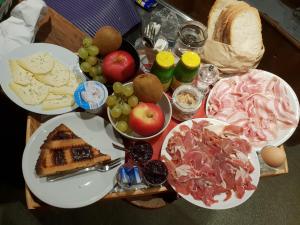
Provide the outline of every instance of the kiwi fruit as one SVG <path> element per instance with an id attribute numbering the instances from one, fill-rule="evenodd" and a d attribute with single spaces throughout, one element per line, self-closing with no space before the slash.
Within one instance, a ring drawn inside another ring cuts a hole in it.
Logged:
<path id="1" fill-rule="evenodd" d="M 95 35 L 93 40 L 93 44 L 97 46 L 99 49 L 100 56 L 101 55 L 105 55 L 120 48 L 120 47 L 122 43 L 122 36 L 120 32 L 114 28 L 110 26 L 104 26 L 100 28 Z"/>
<path id="2" fill-rule="evenodd" d="M 151 74 L 139 74 L 133 81 L 133 86 L 135 95 L 139 98 L 139 101 L 149 103 L 157 103 L 161 98 L 163 94 L 163 87 L 159 79 L 155 75 Z"/>

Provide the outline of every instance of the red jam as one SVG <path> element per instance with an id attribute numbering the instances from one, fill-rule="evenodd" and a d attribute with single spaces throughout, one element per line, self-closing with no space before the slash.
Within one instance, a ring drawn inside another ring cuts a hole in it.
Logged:
<path id="1" fill-rule="evenodd" d="M 151 160 L 146 163 L 142 170 L 143 172 L 144 177 L 147 183 L 148 183 L 151 185 L 160 185 L 164 183 L 167 180 L 168 172 L 166 165 L 161 161 L 159 160 Z"/>
<path id="2" fill-rule="evenodd" d="M 129 153 L 134 162 L 139 163 L 144 163 L 151 159 L 153 154 L 153 150 L 151 144 L 145 141 L 137 141 L 129 146 Z"/>

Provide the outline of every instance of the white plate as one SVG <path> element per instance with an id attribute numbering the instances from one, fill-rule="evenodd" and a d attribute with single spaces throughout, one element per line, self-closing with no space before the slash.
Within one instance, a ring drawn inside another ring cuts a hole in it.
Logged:
<path id="1" fill-rule="evenodd" d="M 2 70 L 0 78 L 1 86 L 7 96 L 15 103 L 21 107 L 29 111 L 41 114 L 54 115 L 65 113 L 73 110 L 78 107 L 75 103 L 72 107 L 67 107 L 59 109 L 53 110 L 42 110 L 41 105 L 37 105 L 33 106 L 24 104 L 20 98 L 13 92 L 9 86 L 9 84 L 12 80 L 11 72 L 10 71 L 9 64 L 8 60 L 15 59 L 23 57 L 39 52 L 47 52 L 51 53 L 54 58 L 55 58 L 63 64 L 69 69 L 76 73 L 74 74 L 84 79 L 84 77 L 77 72 L 79 71 L 78 58 L 74 53 L 67 49 L 56 45 L 44 43 L 35 43 L 33 44 L 25 45 L 14 50 L 3 57 L 0 63 Z"/>
<path id="2" fill-rule="evenodd" d="M 279 82 L 282 82 L 286 88 L 289 96 L 292 109 L 295 111 L 297 119 L 300 115 L 299 102 L 297 96 L 294 91 L 288 83 L 284 80 L 278 76 L 269 72 L 261 70 L 255 69 L 252 70 L 257 71 L 261 73 L 261 76 L 270 77 L 275 77 L 281 81 Z M 294 126 L 296 127 L 292 127 L 287 129 L 281 130 L 278 132 L 278 136 L 275 140 L 264 142 L 263 146 L 260 146 L 255 147 L 255 150 L 259 152 L 262 148 L 264 146 L 270 145 L 274 146 L 278 146 L 282 144 L 290 138 L 293 134 L 297 127 L 297 125 Z M 224 78 L 217 82 L 213 89 L 211 90 L 206 102 L 207 102 L 206 107 L 206 114 L 209 117 L 208 113 L 209 101 L 214 91 L 218 86 L 223 81 L 226 79 L 231 79 L 231 77 L 227 78 Z"/>
<path id="3" fill-rule="evenodd" d="M 69 127 L 75 134 L 82 138 L 91 145 L 97 148 L 102 152 L 110 155 L 112 159 L 125 156 L 124 152 L 113 148 L 111 143 L 120 143 L 121 141 L 116 137 L 111 125 L 102 118 L 88 113 L 77 113 L 73 112 L 58 116 L 42 124 L 34 133 L 25 148 L 22 161 L 22 168 L 25 181 L 31 191 L 41 200 L 50 205 L 63 208 L 73 208 L 85 206 L 95 202 L 105 196 L 114 186 L 114 178 L 117 172 L 118 167 L 105 173 L 96 171 L 54 182 L 47 182 L 45 178 L 39 178 L 35 172 L 35 167 L 38 157 L 39 157 L 40 147 L 50 132 L 62 123 Z"/>
<path id="4" fill-rule="evenodd" d="M 244 197 L 240 199 L 236 197 L 235 193 L 232 193 L 231 198 L 226 201 L 224 201 L 226 194 L 224 193 L 215 196 L 215 199 L 219 201 L 218 203 L 215 203 L 210 206 L 205 205 L 201 200 L 195 200 L 190 194 L 186 195 L 179 193 L 183 198 L 193 204 L 204 208 L 213 209 L 226 209 L 234 207 L 239 205 L 246 201 L 253 194 L 255 190 L 245 191 Z M 192 121 L 199 122 L 204 120 L 208 121 L 213 124 L 218 125 L 227 125 L 229 124 L 219 120 L 207 118 L 198 118 L 196 119 L 192 119 L 179 124 L 171 130 L 165 139 L 162 146 L 161 155 L 165 157 L 170 160 L 172 157 L 168 153 L 166 149 L 170 138 L 172 137 L 174 132 L 178 132 L 181 125 L 186 125 L 192 128 Z M 252 179 L 252 183 L 257 187 L 259 182 L 260 176 L 260 166 L 258 158 L 256 152 L 252 151 L 249 155 L 249 159 L 254 167 L 254 171 L 250 175 Z M 172 186 L 174 190 L 176 189 Z"/>

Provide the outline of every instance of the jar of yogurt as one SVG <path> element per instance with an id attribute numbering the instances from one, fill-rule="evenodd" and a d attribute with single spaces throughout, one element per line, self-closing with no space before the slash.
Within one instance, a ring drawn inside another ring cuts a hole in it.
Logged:
<path id="1" fill-rule="evenodd" d="M 108 92 L 106 87 L 101 83 L 97 81 L 87 81 L 85 82 L 84 82 L 79 85 L 74 93 L 74 99 L 77 105 L 87 111 L 96 114 L 100 113 L 105 103 L 108 96 Z"/>
<path id="2" fill-rule="evenodd" d="M 175 90 L 172 96 L 172 108 L 173 110 L 172 117 L 177 120 L 182 121 L 192 119 L 199 109 L 201 105 L 203 97 L 203 95 L 197 88 L 192 85 L 182 85 L 175 89 Z"/>

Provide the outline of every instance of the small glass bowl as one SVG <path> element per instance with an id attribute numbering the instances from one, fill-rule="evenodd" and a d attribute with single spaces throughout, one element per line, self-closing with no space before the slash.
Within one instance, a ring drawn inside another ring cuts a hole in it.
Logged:
<path id="1" fill-rule="evenodd" d="M 144 181 L 148 186 L 159 186 L 163 185 L 166 181 L 168 176 L 168 170 L 166 166 L 162 161 L 158 160 L 151 160 L 147 162 L 142 169 Z"/>
<path id="2" fill-rule="evenodd" d="M 202 102 L 203 96 L 203 95 L 197 88 L 192 85 L 182 85 L 175 89 L 175 90 L 172 96 L 172 108 L 173 112 L 172 117 L 177 120 L 182 121 L 188 120 L 190 119 L 196 114 L 200 107 Z M 191 98 L 194 99 L 191 103 Z M 186 99 L 186 102 L 183 101 Z"/>
<path id="3" fill-rule="evenodd" d="M 129 156 L 130 158 L 135 164 L 140 165 L 144 164 L 145 163 L 151 159 L 153 155 L 153 149 L 150 143 L 145 141 L 138 141 L 131 143 L 128 149 L 129 149 Z"/>

